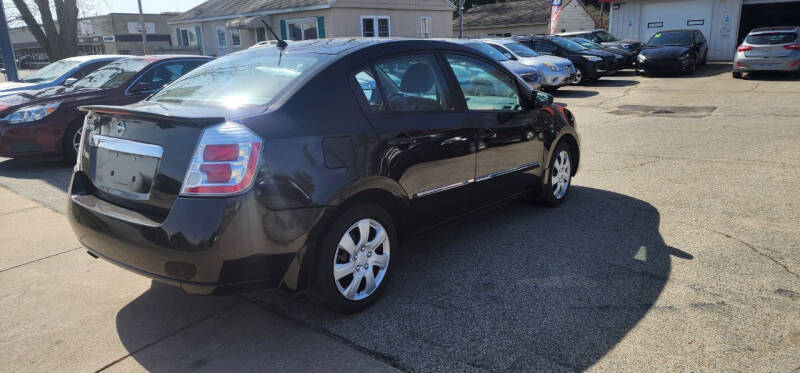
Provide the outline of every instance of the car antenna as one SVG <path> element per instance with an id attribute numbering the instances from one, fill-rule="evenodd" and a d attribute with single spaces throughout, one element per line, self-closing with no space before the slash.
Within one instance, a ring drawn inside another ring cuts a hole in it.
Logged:
<path id="1" fill-rule="evenodd" d="M 277 47 L 282 50 L 284 50 L 288 45 L 285 41 L 280 38 L 268 24 L 267 21 L 266 23 L 262 17 L 261 21 L 277 41 Z"/>

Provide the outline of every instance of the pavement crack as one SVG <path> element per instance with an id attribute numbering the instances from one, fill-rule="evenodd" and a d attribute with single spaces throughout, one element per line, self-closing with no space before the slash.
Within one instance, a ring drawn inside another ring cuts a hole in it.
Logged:
<path id="1" fill-rule="evenodd" d="M 630 170 L 632 169 L 645 166 L 651 164 L 662 161 L 662 159 L 655 159 L 635 164 L 628 166 L 616 168 L 598 169 L 587 169 L 582 172 L 592 172 L 615 171 Z"/>
<path id="2" fill-rule="evenodd" d="M 787 266 L 778 260 L 758 249 L 752 244 L 723 232 L 711 228 L 703 227 L 707 230 L 727 238 L 738 242 L 746 246 L 752 251 L 757 254 L 763 257 L 768 259 L 776 264 L 780 267 L 786 272 L 790 274 L 799 279 L 800 279 L 800 274 L 793 271 Z"/>
<path id="3" fill-rule="evenodd" d="M 138 353 L 150 347 L 160 343 L 182 332 L 202 323 L 219 315 L 241 305 L 242 304 L 238 302 L 234 304 L 216 311 L 171 333 L 165 336 L 132 351 L 116 360 L 115 360 L 95 371 L 96 372 L 100 372 L 106 370 L 111 367 L 133 355 Z"/>
<path id="4" fill-rule="evenodd" d="M 44 260 L 50 258 L 71 252 L 77 250 L 82 249 L 82 247 L 83 246 L 71 249 L 57 253 L 53 254 L 40 258 L 20 264 L 8 268 L 2 269 L 0 269 L 0 273 L 8 271 L 17 268 L 30 264 Z"/>
<path id="5" fill-rule="evenodd" d="M 17 210 L 11 211 L 4 213 L 0 214 L 0 216 L 4 216 L 13 214 L 27 211 L 42 207 L 43 206 L 36 205 L 38 206 L 32 206 L 30 207 Z"/>
<path id="6" fill-rule="evenodd" d="M 602 154 L 627 156 L 652 158 L 662 160 L 681 160 L 699 162 L 724 163 L 743 163 L 743 162 L 764 164 L 779 165 L 783 167 L 795 167 L 800 168 L 800 164 L 787 163 L 783 162 L 776 162 L 760 160 L 740 159 L 730 159 L 708 158 L 681 157 L 673 156 L 661 156 L 644 154 L 640 154 L 617 152 L 596 151 L 595 149 L 594 153 Z"/>

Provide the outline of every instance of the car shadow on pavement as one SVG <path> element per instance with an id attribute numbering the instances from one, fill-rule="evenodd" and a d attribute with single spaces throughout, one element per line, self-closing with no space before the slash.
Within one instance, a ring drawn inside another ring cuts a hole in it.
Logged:
<path id="1" fill-rule="evenodd" d="M 66 164 L 62 159 L 40 159 L 36 158 L 26 159 L 0 159 L 0 177 L 22 179 L 41 180 L 65 192 L 68 188 L 72 172 L 73 166 Z"/>
<path id="2" fill-rule="evenodd" d="M 638 80 L 618 79 L 609 79 L 599 78 L 601 79 L 591 81 L 583 82 L 581 85 L 585 87 L 601 87 L 605 88 L 614 87 L 627 87 L 634 86 L 640 84 Z"/>
<path id="3" fill-rule="evenodd" d="M 599 91 L 580 89 L 576 87 L 571 87 L 569 88 L 564 88 L 554 91 L 548 92 L 552 95 L 557 98 L 585 98 L 595 96 L 599 94 Z"/>
<path id="4" fill-rule="evenodd" d="M 393 277 L 383 296 L 371 307 L 355 315 L 337 315 L 301 296 L 271 289 L 242 294 L 243 298 L 336 338 L 357 349 L 403 369 L 453 371 L 481 369 L 527 371 L 582 371 L 606 355 L 648 312 L 674 312 L 674 307 L 656 303 L 669 278 L 672 258 L 692 259 L 692 255 L 667 245 L 659 232 L 660 214 L 650 203 L 609 191 L 575 186 L 566 202 L 560 208 L 546 208 L 520 201 L 458 220 L 439 229 L 409 238 L 399 249 L 393 249 Z M 140 348 L 143 330 L 159 329 L 165 314 L 176 315 L 199 298 L 155 286 L 118 312 L 117 330 L 124 345 L 132 352 Z M 222 330 L 239 330 L 251 320 L 241 318 L 219 326 Z M 149 370 L 159 370 L 153 359 L 136 360 Z M 281 336 L 265 334 L 262 338 L 277 338 Z M 203 343 L 222 343 L 212 339 Z"/>

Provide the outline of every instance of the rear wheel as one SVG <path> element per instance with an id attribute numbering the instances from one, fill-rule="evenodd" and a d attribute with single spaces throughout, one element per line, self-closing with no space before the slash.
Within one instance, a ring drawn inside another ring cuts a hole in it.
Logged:
<path id="1" fill-rule="evenodd" d="M 542 195 L 541 202 L 546 205 L 553 206 L 557 206 L 561 204 L 566 197 L 569 190 L 571 179 L 573 166 L 572 165 L 573 159 L 570 147 L 565 143 L 561 142 L 557 146 L 550 161 L 548 176 L 548 181 L 544 188 Z"/>
<path id="2" fill-rule="evenodd" d="M 359 311 L 367 307 L 377 299 L 383 291 L 389 278 L 390 255 L 397 252 L 397 239 L 394 224 L 389 214 L 377 204 L 360 204 L 347 209 L 331 224 L 318 248 L 318 265 L 314 287 L 320 301 L 336 312 L 351 313 Z"/>
<path id="3" fill-rule="evenodd" d="M 62 144 L 64 161 L 68 163 L 73 163 L 77 160 L 78 150 L 80 145 L 83 126 L 83 121 L 76 121 L 69 125 L 65 132 L 62 140 Z"/>

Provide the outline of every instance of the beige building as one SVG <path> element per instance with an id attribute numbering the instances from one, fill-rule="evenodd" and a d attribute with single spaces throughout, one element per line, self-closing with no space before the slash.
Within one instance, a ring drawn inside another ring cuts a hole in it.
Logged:
<path id="1" fill-rule="evenodd" d="M 179 48 L 191 49 L 207 55 L 222 55 L 249 47 L 258 42 L 273 39 L 262 22 L 267 22 L 280 37 L 287 40 L 299 40 L 340 37 L 407 37 L 411 38 L 452 37 L 452 15 L 455 7 L 449 0 L 262 0 L 237 2 L 232 4 L 224 1 L 210 0 L 170 20 L 172 31 L 173 44 Z"/>
<path id="2" fill-rule="evenodd" d="M 131 13 L 112 13 L 104 15 L 78 19 L 78 55 L 110 54 L 126 54 L 139 55 L 143 54 L 142 36 L 139 25 L 139 15 Z M 144 14 L 144 24 L 149 54 L 164 54 L 177 52 L 172 43 L 171 28 L 166 22 L 180 13 L 164 13 L 160 14 Z M 16 58 L 21 59 L 26 56 L 22 63 L 37 67 L 49 63 L 47 56 L 26 26 L 9 30 Z"/>
<path id="3" fill-rule="evenodd" d="M 519 35 L 544 34 L 549 33 L 549 28 L 551 0 L 525 0 L 478 6 L 467 10 L 464 15 L 464 37 L 470 38 L 503 36 L 507 37 Z M 580 0 L 565 0 L 559 20 L 556 26 L 557 32 L 563 32 L 596 28 L 596 23 Z M 455 19 L 453 29 L 457 36 L 459 29 L 459 21 Z"/>

